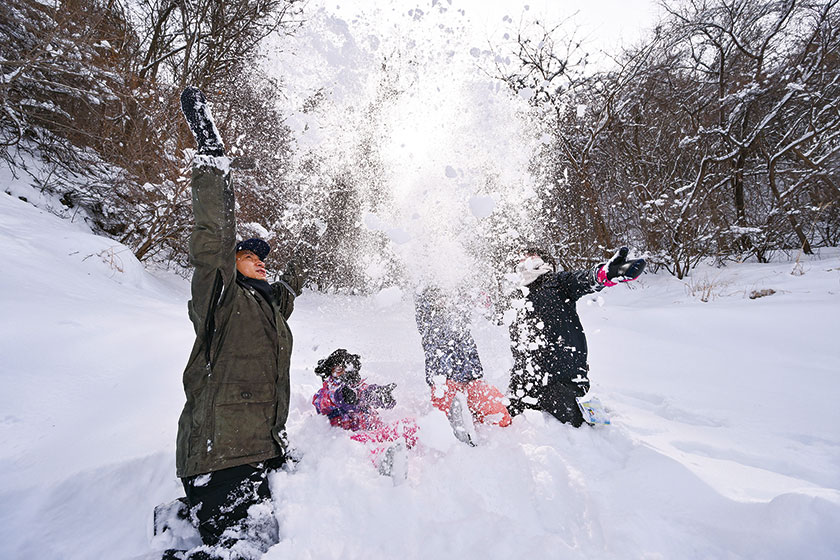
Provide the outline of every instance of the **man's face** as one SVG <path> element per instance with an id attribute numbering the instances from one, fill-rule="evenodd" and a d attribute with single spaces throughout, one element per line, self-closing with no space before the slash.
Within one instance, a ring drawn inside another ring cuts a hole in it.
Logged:
<path id="1" fill-rule="evenodd" d="M 247 278 L 262 280 L 266 280 L 266 272 L 264 263 L 253 251 L 243 250 L 236 253 L 236 265 L 237 271 Z"/>

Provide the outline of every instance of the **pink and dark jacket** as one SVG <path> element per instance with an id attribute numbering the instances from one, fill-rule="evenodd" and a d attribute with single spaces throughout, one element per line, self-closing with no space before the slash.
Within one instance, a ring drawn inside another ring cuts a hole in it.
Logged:
<path id="1" fill-rule="evenodd" d="M 392 408 L 395 404 L 393 400 L 386 402 L 381 395 L 382 386 L 374 384 L 368 384 L 363 381 L 355 385 L 350 385 L 335 377 L 329 377 L 324 380 L 322 387 L 313 397 L 312 402 L 319 414 L 325 415 L 329 418 L 331 425 L 354 431 L 372 430 L 384 426 L 376 408 Z M 346 402 L 343 393 L 344 387 L 348 387 L 356 394 L 356 402 L 352 403 Z"/>

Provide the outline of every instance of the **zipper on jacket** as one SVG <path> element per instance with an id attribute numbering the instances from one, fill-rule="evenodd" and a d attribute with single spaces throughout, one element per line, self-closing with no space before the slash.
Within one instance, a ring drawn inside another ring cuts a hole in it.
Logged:
<path id="1" fill-rule="evenodd" d="M 206 343 L 205 350 L 205 358 L 208 375 L 212 374 L 211 347 L 215 331 L 215 311 L 221 292 L 223 282 L 221 272 L 217 270 L 212 289 L 205 322 L 205 339 Z"/>

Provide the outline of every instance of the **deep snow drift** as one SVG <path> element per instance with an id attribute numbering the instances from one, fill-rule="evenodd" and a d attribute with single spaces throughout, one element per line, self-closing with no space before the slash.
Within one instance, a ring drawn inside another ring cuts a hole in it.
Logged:
<path id="1" fill-rule="evenodd" d="M 480 447 L 470 448 L 454 440 L 441 414 L 430 409 L 410 296 L 393 289 L 369 298 L 304 293 L 290 322 L 295 335 L 289 432 L 304 458 L 296 474 L 278 473 L 271 480 L 283 539 L 264 558 L 775 558 L 834 558 L 840 544 L 840 416 L 838 406 L 840 251 L 830 250 L 800 263 L 746 264 L 698 269 L 686 283 L 665 275 L 647 274 L 633 285 L 616 287 L 581 301 L 578 306 L 589 338 L 593 389 L 614 415 L 612 427 L 572 429 L 536 412 L 517 417 L 510 428 L 479 428 Z M 34 193 L 5 176 L 0 201 L 0 308 L 2 312 L 0 343 L 0 558 L 119 559 L 156 557 L 149 540 L 152 507 L 180 495 L 173 468 L 176 421 L 184 398 L 179 379 L 193 338 L 186 314 L 187 281 L 144 271 L 125 248 L 19 200 Z M 414 416 L 422 424 L 421 445 L 409 458 L 409 480 L 399 487 L 377 474 L 360 445 L 316 415 L 310 401 L 319 381 L 312 371 L 316 361 L 339 346 L 363 355 L 363 373 L 374 382 L 397 381 L 395 416 Z M 504 388 L 510 359 L 505 330 L 476 315 L 474 329 L 489 380 Z M 770 288 L 775 295 L 752 300 L 751 291 Z"/>

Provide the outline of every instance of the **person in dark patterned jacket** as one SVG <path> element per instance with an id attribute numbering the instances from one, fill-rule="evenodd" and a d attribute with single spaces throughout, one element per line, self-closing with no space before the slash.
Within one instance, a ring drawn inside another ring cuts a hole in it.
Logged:
<path id="1" fill-rule="evenodd" d="M 476 345 L 471 333 L 470 306 L 465 304 L 467 298 L 445 293 L 437 286 L 432 285 L 423 288 L 415 296 L 415 317 L 423 348 L 426 380 L 430 387 L 432 405 L 446 413 L 451 422 L 463 422 L 463 418 L 456 418 L 462 413 L 452 408 L 460 403 L 455 399 L 459 393 L 464 395 L 468 409 L 473 421 L 506 427 L 511 423 L 511 417 L 503 402 L 504 397 L 498 389 L 484 380 L 484 373 Z"/>

